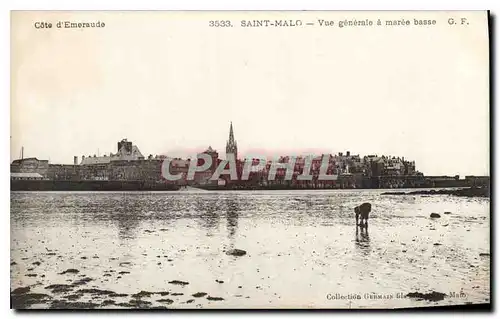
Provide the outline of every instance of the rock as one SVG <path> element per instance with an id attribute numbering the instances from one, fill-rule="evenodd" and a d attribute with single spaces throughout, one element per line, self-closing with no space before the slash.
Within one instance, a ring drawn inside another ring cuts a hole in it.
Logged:
<path id="1" fill-rule="evenodd" d="M 15 262 L 11 262 L 10 265 L 13 266 L 18 264 Z"/>
<path id="2" fill-rule="evenodd" d="M 220 283 L 224 283 L 224 281 L 220 280 L 215 280 L 216 282 L 222 284 Z"/>
<path id="3" fill-rule="evenodd" d="M 153 294 L 157 294 L 161 296 L 166 296 L 170 294 L 168 291 L 163 291 L 165 292 L 156 292 Z"/>
<path id="4" fill-rule="evenodd" d="M 89 282 L 93 280 L 94 279 L 87 277 L 85 277 L 83 278 L 73 282 L 73 285 L 76 286 L 87 284 Z"/>
<path id="5" fill-rule="evenodd" d="M 451 214 L 451 212 L 447 212 L 449 211 L 445 212 L 443 213 L 445 214 Z"/>
<path id="6" fill-rule="evenodd" d="M 65 298 L 69 300 L 76 300 L 82 297 L 82 295 L 80 294 L 71 294 L 73 295 L 68 295 L 63 298 Z"/>
<path id="7" fill-rule="evenodd" d="M 34 265 L 39 266 L 41 263 L 37 261 L 38 262 L 33 262 L 32 265 Z"/>
<path id="8" fill-rule="evenodd" d="M 238 249 L 231 249 L 226 252 L 227 255 L 238 256 L 244 256 L 246 253 L 246 251 Z"/>
<path id="9" fill-rule="evenodd" d="M 480 253 L 479 256 L 490 256 L 490 253 Z"/>
<path id="10" fill-rule="evenodd" d="M 440 218 L 441 216 L 439 214 L 435 213 L 431 213 L 430 216 L 432 218 Z"/>
<path id="11" fill-rule="evenodd" d="M 185 295 L 182 293 L 173 293 L 170 295 L 175 296 Z"/>
<path id="12" fill-rule="evenodd" d="M 51 292 L 53 293 L 64 293 L 72 291 L 73 287 L 72 285 L 60 284 L 55 284 L 45 287 L 45 289 L 53 291 Z"/>
<path id="13" fill-rule="evenodd" d="M 169 299 L 157 299 L 159 300 L 155 300 L 158 302 L 170 304 L 173 303 L 173 300 Z"/>
<path id="14" fill-rule="evenodd" d="M 134 307 L 142 308 L 146 308 L 153 303 L 139 299 L 131 299 L 128 303 Z"/>
<path id="15" fill-rule="evenodd" d="M 448 296 L 446 294 L 438 292 L 433 291 L 430 293 L 425 294 L 418 292 L 409 293 L 405 296 L 412 298 L 414 298 L 432 301 L 438 301 L 443 300 L 445 296 Z"/>
<path id="16" fill-rule="evenodd" d="M 187 285 L 190 283 L 186 282 L 177 280 L 173 280 L 173 281 L 168 282 L 169 284 L 180 285 L 185 286 L 183 285 Z"/>
<path id="17" fill-rule="evenodd" d="M 203 292 L 199 292 L 192 295 L 192 296 L 196 298 L 203 297 L 207 295 L 207 293 Z"/>
<path id="18" fill-rule="evenodd" d="M 121 271 L 117 274 L 121 275 L 126 274 L 130 274 L 130 272 L 126 271 Z"/>
<path id="19" fill-rule="evenodd" d="M 214 301 L 218 301 L 225 300 L 221 297 L 213 297 L 209 296 L 208 295 L 207 300 Z"/>
<path id="20" fill-rule="evenodd" d="M 191 300 L 187 300 L 186 303 L 189 303 L 187 304 L 191 303 L 195 301 L 195 299 L 189 299 Z"/>
<path id="21" fill-rule="evenodd" d="M 381 195 L 449 195 L 467 197 L 490 197 L 489 187 L 473 187 L 457 189 L 446 189 L 434 190 L 436 189 L 414 191 L 405 193 L 403 192 L 386 192 Z"/>
<path id="22" fill-rule="evenodd" d="M 50 309 L 92 309 L 97 307 L 100 305 L 90 302 L 69 302 L 61 300 L 55 300 L 57 301 L 53 301 L 50 307 Z"/>
<path id="23" fill-rule="evenodd" d="M 405 195 L 408 193 L 402 192 L 385 192 L 381 193 L 381 195 Z"/>
<path id="24" fill-rule="evenodd" d="M 112 295 L 116 294 L 115 292 L 108 290 L 102 290 L 98 289 L 93 288 L 89 289 L 81 289 L 76 292 L 82 294 L 87 293 L 97 295 Z"/>
<path id="25" fill-rule="evenodd" d="M 115 303 L 115 301 L 113 300 L 111 300 L 107 299 L 109 300 L 105 300 L 101 303 L 101 307 L 102 306 L 114 305 Z"/>
<path id="26" fill-rule="evenodd" d="M 36 293 L 27 293 L 29 294 L 12 295 L 11 298 L 11 308 L 14 309 L 26 309 L 30 306 L 34 304 L 43 304 L 52 298 L 49 295 Z"/>
<path id="27" fill-rule="evenodd" d="M 140 291 L 139 293 L 131 295 L 134 298 L 151 297 L 150 296 L 154 293 L 145 291 Z"/>
<path id="28" fill-rule="evenodd" d="M 432 245 L 437 246 L 443 245 L 440 243 L 435 243 Z"/>
<path id="29" fill-rule="evenodd" d="M 30 291 L 30 287 L 19 287 L 21 288 L 17 288 L 12 291 L 11 294 L 17 295 L 20 294 L 24 294 Z"/>
<path id="30" fill-rule="evenodd" d="M 75 269 L 68 269 L 64 271 L 58 274 L 60 274 L 61 275 L 70 273 L 68 274 L 75 274 L 79 273 L 79 270 Z"/>

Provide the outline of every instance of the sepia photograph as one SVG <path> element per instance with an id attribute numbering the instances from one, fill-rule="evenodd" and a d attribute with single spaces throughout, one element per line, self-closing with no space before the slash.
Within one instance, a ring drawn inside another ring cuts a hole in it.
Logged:
<path id="1" fill-rule="evenodd" d="M 369 309 L 437 309 L 458 306 L 491 309 L 490 105 L 490 13 L 483 11 L 18 11 L 10 12 L 10 309 Z"/>

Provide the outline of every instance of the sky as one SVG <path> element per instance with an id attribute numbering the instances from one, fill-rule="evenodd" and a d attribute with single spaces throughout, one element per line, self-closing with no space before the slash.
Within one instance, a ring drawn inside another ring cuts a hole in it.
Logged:
<path id="1" fill-rule="evenodd" d="M 268 156 L 295 153 L 335 153 L 348 151 L 352 153 L 402 156 L 416 162 L 417 169 L 427 175 L 489 175 L 489 66 L 487 21 L 485 12 L 394 12 L 390 14 L 378 12 L 311 12 L 304 12 L 39 12 L 12 12 L 11 45 L 11 160 L 19 158 L 22 146 L 26 157 L 49 159 L 51 163 L 73 163 L 73 156 L 116 153 L 117 142 L 125 137 L 133 141 L 145 155 L 189 156 L 210 146 L 224 156 L 231 120 L 240 154 L 257 153 Z M 378 20 L 410 19 L 436 19 L 437 25 L 430 27 L 319 27 L 318 20 Z M 303 27 L 242 28 L 239 21 L 257 19 L 315 21 L 315 26 Z M 105 22 L 105 28 L 85 29 L 35 29 L 35 21 L 74 21 Z M 231 20 L 232 28 L 210 28 L 209 21 L 216 19 Z M 468 18 L 469 25 L 449 25 L 448 18 Z"/>

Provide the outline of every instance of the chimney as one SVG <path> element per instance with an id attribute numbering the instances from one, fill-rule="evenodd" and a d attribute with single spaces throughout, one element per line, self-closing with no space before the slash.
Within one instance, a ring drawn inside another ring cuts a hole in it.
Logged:
<path id="1" fill-rule="evenodd" d="M 78 165 L 78 157 L 76 156 L 74 156 L 74 165 Z"/>

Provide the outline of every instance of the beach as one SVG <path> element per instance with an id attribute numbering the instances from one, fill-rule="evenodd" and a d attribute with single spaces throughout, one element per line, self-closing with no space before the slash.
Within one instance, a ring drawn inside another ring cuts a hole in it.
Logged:
<path id="1" fill-rule="evenodd" d="M 191 190 L 168 192 L 11 192 L 11 300 L 13 308 L 257 308 L 396 308 L 490 303 L 490 199 L 456 197 L 448 195 L 381 195 L 383 190 L 240 191 L 220 192 Z M 368 229 L 359 229 L 355 224 L 354 207 L 364 202 L 372 203 Z M 230 255 L 232 248 L 246 251 L 242 256 Z M 445 294 L 433 299 L 419 296 L 432 293 Z M 431 213 L 439 213 L 439 218 L 430 218 Z"/>

